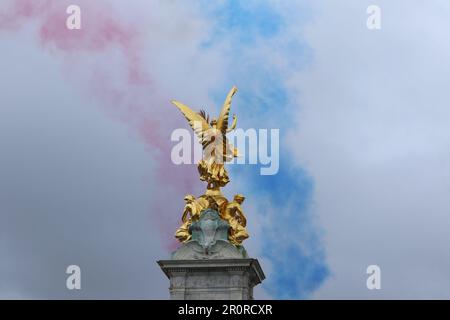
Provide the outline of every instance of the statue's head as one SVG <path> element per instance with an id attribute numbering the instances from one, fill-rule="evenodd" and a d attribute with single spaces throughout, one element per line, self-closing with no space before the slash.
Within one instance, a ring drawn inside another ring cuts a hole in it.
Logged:
<path id="1" fill-rule="evenodd" d="M 191 195 L 187 195 L 184 197 L 184 201 L 187 203 L 191 203 L 195 201 L 195 196 Z"/>
<path id="2" fill-rule="evenodd" d="M 217 120 L 216 119 L 212 119 L 210 123 L 210 124 L 214 129 L 217 125 Z"/>
<path id="3" fill-rule="evenodd" d="M 242 194 L 238 194 L 234 196 L 234 201 L 235 201 L 240 204 L 242 204 L 244 202 L 245 198 Z"/>

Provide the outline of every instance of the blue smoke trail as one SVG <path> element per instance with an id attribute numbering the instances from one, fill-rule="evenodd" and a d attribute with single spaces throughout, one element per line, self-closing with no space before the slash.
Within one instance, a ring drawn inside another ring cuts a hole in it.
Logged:
<path id="1" fill-rule="evenodd" d="M 312 222 L 310 206 L 313 192 L 313 181 L 304 170 L 295 166 L 291 159 L 291 151 L 283 147 L 284 133 L 293 126 L 291 110 L 293 109 L 287 90 L 284 86 L 284 78 L 269 59 L 259 55 L 258 60 L 246 57 L 247 50 L 257 45 L 257 39 L 272 39 L 281 34 L 286 27 L 282 17 L 269 4 L 260 2 L 247 7 L 244 1 L 233 0 L 225 2 L 219 7 L 200 1 L 208 13 L 218 23 L 210 38 L 202 46 L 206 50 L 231 35 L 233 44 L 227 55 L 230 60 L 229 74 L 224 76 L 229 80 L 227 85 L 213 93 L 214 100 L 220 105 L 223 101 L 223 95 L 235 83 L 241 91 L 235 99 L 242 106 L 239 110 L 240 128 L 280 128 L 280 171 L 274 176 L 260 176 L 259 166 L 230 166 L 231 176 L 239 176 L 247 184 L 245 192 L 250 194 L 254 202 L 258 203 L 257 198 L 269 200 L 276 213 L 261 205 L 257 211 L 271 222 L 263 227 L 264 242 L 262 255 L 272 262 L 273 271 L 271 276 L 264 285 L 268 292 L 275 297 L 287 299 L 305 298 L 322 284 L 329 274 L 324 252 L 317 229 Z M 279 47 L 273 50 L 286 50 L 281 54 L 294 65 L 298 67 L 298 61 L 304 62 L 301 57 L 309 54 L 300 40 L 297 44 L 290 44 L 288 50 Z"/>

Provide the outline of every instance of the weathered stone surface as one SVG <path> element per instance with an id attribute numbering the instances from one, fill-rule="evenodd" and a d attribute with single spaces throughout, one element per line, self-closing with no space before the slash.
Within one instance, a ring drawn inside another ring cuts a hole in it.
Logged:
<path id="1" fill-rule="evenodd" d="M 228 241 L 228 232 L 230 227 L 227 221 L 222 219 L 217 211 L 212 209 L 205 209 L 200 215 L 200 219 L 192 223 L 189 229 L 192 236 L 190 241 L 182 244 L 180 248 L 172 253 L 172 260 L 163 260 L 157 262 L 170 280 L 170 293 L 171 299 L 184 300 L 196 300 L 200 299 L 213 300 L 244 300 L 253 299 L 253 287 L 261 282 L 265 277 L 257 259 L 249 259 L 244 246 L 236 246 Z"/>
<path id="2" fill-rule="evenodd" d="M 170 280 L 170 293 L 171 299 L 180 300 L 248 300 L 253 299 L 253 287 L 263 281 L 265 277 L 257 259 L 240 258 L 238 259 L 219 259 L 197 260 L 165 260 L 157 261 L 163 271 Z"/>
<path id="3" fill-rule="evenodd" d="M 242 245 L 237 247 L 228 241 L 228 234 L 229 224 L 220 218 L 219 213 L 215 210 L 207 209 L 202 212 L 199 220 L 192 223 L 190 230 L 192 234 L 191 240 L 185 243 L 177 250 L 172 253 L 172 259 L 177 260 L 202 259 L 229 259 L 248 258 L 245 248 Z"/>
<path id="4" fill-rule="evenodd" d="M 177 250 L 172 254 L 172 259 L 177 260 L 183 260 L 216 259 L 232 259 L 247 258 L 247 254 L 244 248 L 242 247 L 238 249 L 238 248 L 228 242 L 221 240 L 219 240 L 208 248 L 204 248 L 195 241 L 190 241 L 184 244 Z"/>

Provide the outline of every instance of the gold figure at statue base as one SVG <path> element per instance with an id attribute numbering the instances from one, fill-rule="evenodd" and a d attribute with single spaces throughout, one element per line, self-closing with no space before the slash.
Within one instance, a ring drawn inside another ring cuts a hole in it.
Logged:
<path id="1" fill-rule="evenodd" d="M 234 196 L 234 200 L 226 205 L 225 210 L 219 214 L 221 214 L 221 218 L 225 220 L 229 223 L 230 227 L 229 234 L 229 241 L 236 245 L 241 245 L 242 241 L 248 238 L 249 236 L 246 230 L 247 221 L 242 209 L 241 205 L 246 198 L 242 195 L 239 194 Z"/>
<path id="2" fill-rule="evenodd" d="M 186 195 L 184 199 L 186 203 L 183 211 L 182 220 L 183 223 L 177 231 L 176 230 L 175 237 L 181 242 L 185 242 L 191 239 L 191 235 L 189 231 L 189 227 L 193 222 L 198 220 L 201 212 L 202 211 L 207 208 L 209 204 L 207 200 L 203 198 L 196 199 L 193 195 Z"/>
<path id="3" fill-rule="evenodd" d="M 191 238 L 191 234 L 189 228 L 193 222 L 198 220 L 202 212 L 209 208 L 216 210 L 219 214 L 221 219 L 229 223 L 228 241 L 237 246 L 241 245 L 242 241 L 249 237 L 246 228 L 247 221 L 245 216 L 241 207 L 245 197 L 241 195 L 236 195 L 233 201 L 229 202 L 223 195 L 220 189 L 225 186 L 230 180 L 227 171 L 225 167 L 225 163 L 238 156 L 238 151 L 227 141 L 226 134 L 235 129 L 237 121 L 236 116 L 233 116 L 233 122 L 230 128 L 228 128 L 232 96 L 237 92 L 237 88 L 233 87 L 227 96 L 218 119 L 213 119 L 209 122 L 209 117 L 204 111 L 196 112 L 185 105 L 177 101 L 171 101 L 183 114 L 198 137 L 203 148 L 203 158 L 198 164 L 198 170 L 200 177 L 200 181 L 207 181 L 207 189 L 205 194 L 196 199 L 193 195 L 188 195 L 184 198 L 186 202 L 182 217 L 182 224 L 176 232 L 175 237 L 181 242 L 188 242 Z"/>

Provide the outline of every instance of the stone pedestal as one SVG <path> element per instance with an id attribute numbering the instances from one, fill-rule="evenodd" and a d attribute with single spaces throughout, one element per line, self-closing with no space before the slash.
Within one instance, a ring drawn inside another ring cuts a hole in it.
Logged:
<path id="1" fill-rule="evenodd" d="M 261 282 L 265 277 L 257 259 L 240 258 L 238 259 L 214 259 L 192 260 L 162 260 L 157 262 L 170 281 L 170 298 L 176 300 L 248 300 L 253 299 L 253 287 Z"/>
<path id="2" fill-rule="evenodd" d="M 265 276 L 259 264 L 258 260 L 249 258 L 245 249 L 242 245 L 237 246 L 232 244 L 228 241 L 228 234 L 230 226 L 227 221 L 222 219 L 217 211 L 212 209 L 207 209 L 201 212 L 199 220 L 192 223 L 189 229 L 191 233 L 191 239 L 180 246 L 171 256 L 171 260 L 162 260 L 157 262 L 170 281 L 170 293 L 171 299 L 182 300 L 246 300 L 253 299 L 253 287 L 263 281 Z"/>

